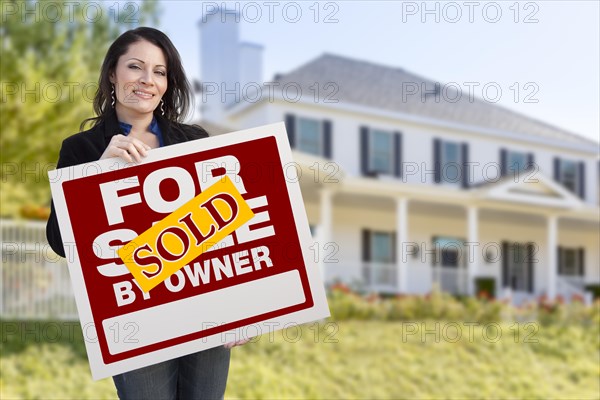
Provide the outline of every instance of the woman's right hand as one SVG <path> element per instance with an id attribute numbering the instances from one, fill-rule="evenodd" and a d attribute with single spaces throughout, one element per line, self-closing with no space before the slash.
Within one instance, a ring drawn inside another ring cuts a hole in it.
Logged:
<path id="1" fill-rule="evenodd" d="M 112 137 L 109 144 L 100 158 L 101 160 L 106 158 L 119 157 L 128 162 L 134 162 L 138 163 L 141 162 L 142 158 L 147 156 L 147 151 L 152 148 L 138 139 L 120 134 L 117 134 Z"/>

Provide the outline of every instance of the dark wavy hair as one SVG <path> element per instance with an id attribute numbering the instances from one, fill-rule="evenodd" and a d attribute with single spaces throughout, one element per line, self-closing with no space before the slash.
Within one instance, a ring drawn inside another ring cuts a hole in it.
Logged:
<path id="1" fill-rule="evenodd" d="M 110 46 L 105 57 L 101 68 L 97 91 L 94 98 L 93 107 L 96 117 L 85 119 L 80 126 L 81 131 L 88 122 L 93 122 L 94 126 L 103 121 L 111 110 L 111 92 L 112 88 L 109 76 L 115 70 L 119 57 L 127 52 L 131 44 L 145 40 L 162 49 L 167 63 L 167 89 L 162 98 L 164 102 L 164 118 L 174 122 L 182 123 L 191 109 L 193 100 L 191 86 L 185 74 L 179 53 L 171 41 L 162 31 L 149 27 L 138 27 L 138 28 L 124 32 Z M 158 115 L 161 111 L 158 106 L 154 113 Z"/>

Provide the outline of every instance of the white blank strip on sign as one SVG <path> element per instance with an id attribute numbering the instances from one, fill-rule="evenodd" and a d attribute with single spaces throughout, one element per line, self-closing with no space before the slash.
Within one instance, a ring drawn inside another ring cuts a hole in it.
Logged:
<path id="1" fill-rule="evenodd" d="M 113 355 L 207 329 L 223 324 L 239 321 L 250 317 L 303 303 L 305 298 L 298 270 L 293 270 L 279 274 L 169 303 L 107 319 L 102 322 L 109 350 Z"/>

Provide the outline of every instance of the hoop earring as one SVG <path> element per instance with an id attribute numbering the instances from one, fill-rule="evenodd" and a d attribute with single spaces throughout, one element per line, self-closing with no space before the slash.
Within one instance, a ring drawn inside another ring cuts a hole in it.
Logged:
<path id="1" fill-rule="evenodd" d="M 165 100 L 161 99 L 160 104 L 161 115 L 164 116 L 165 112 L 163 107 L 164 105 L 164 101 Z"/>
<path id="2" fill-rule="evenodd" d="M 115 91 L 114 84 L 112 84 L 112 88 L 111 95 L 112 102 L 111 105 L 113 109 L 115 105 Z"/>

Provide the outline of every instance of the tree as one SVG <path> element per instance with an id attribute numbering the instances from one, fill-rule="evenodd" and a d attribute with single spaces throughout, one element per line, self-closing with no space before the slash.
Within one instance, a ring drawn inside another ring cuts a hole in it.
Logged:
<path id="1" fill-rule="evenodd" d="M 66 137 L 79 131 L 79 124 L 83 119 L 93 116 L 92 103 L 97 88 L 98 75 L 103 58 L 111 42 L 122 32 L 140 25 L 156 25 L 158 12 L 156 3 L 148 1 L 120 3 L 105 3 L 83 1 L 73 2 L 3 1 L 0 10 L 0 40 L 1 50 L 0 73 L 0 159 L 1 167 L 0 216 L 17 216 L 23 206 L 47 206 L 51 197 L 47 172 L 55 167 L 61 142 Z"/>

